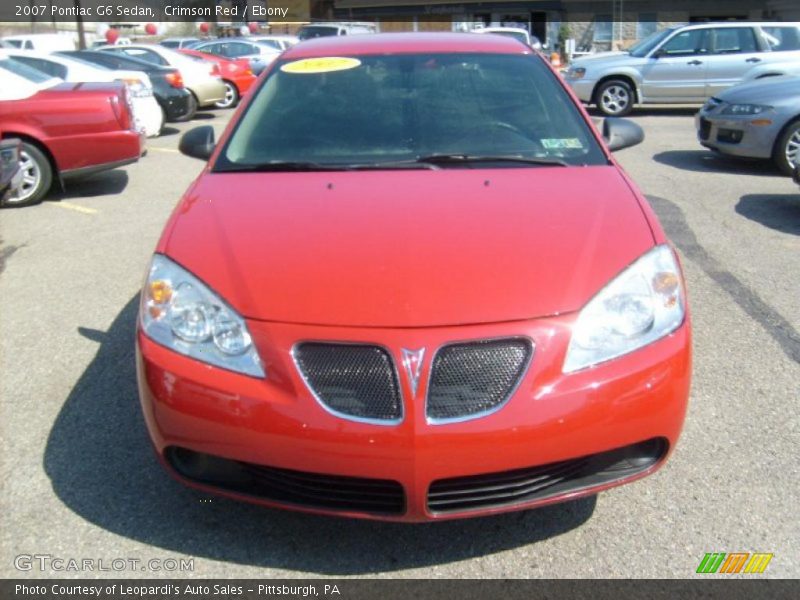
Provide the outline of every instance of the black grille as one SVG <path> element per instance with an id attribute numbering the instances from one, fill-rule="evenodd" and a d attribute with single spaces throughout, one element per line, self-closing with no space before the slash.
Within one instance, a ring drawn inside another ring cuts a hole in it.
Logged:
<path id="1" fill-rule="evenodd" d="M 532 501 L 626 478 L 650 468 L 666 454 L 668 443 L 661 437 L 625 447 L 580 458 L 539 466 L 497 473 L 438 480 L 431 484 L 428 494 L 428 507 L 431 512 L 440 513 L 464 511 L 490 507 L 505 506 Z"/>
<path id="2" fill-rule="evenodd" d="M 533 349 L 530 341 L 522 339 L 504 339 L 455 344 L 441 348 L 435 356 L 429 384 L 426 414 L 431 419 L 451 419 L 471 416 L 491 410 L 502 404 L 513 391 L 528 365 Z"/>
<path id="3" fill-rule="evenodd" d="M 388 352 L 378 346 L 320 343 L 304 343 L 295 348 L 295 358 L 298 366 L 307 383 L 319 400 L 330 409 L 343 415 L 366 419 L 392 421 L 402 418 L 402 400 L 394 364 Z"/>
<path id="4" fill-rule="evenodd" d="M 182 476 L 199 483 L 280 503 L 333 510 L 361 512 L 388 515 L 399 515 L 405 513 L 405 493 L 400 483 L 390 480 L 351 477 L 305 472 L 247 463 L 199 453 L 179 447 L 171 447 L 164 453 L 168 461 Z"/>
<path id="5" fill-rule="evenodd" d="M 699 136 L 701 140 L 706 140 L 709 138 L 711 130 L 711 122 L 706 119 L 701 117 L 700 120 L 700 125 Z"/>

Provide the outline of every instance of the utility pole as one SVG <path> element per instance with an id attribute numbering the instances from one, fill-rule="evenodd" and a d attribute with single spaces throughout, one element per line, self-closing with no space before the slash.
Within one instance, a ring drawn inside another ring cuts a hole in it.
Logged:
<path id="1" fill-rule="evenodd" d="M 84 26 L 83 20 L 81 14 L 81 4 L 80 0 L 74 0 L 74 5 L 76 9 L 76 20 L 78 36 L 78 42 L 80 50 L 86 50 L 86 44 Z"/>

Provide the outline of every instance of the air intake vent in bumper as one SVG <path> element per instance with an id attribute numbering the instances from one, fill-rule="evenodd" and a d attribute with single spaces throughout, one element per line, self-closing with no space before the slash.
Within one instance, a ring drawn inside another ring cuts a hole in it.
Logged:
<path id="1" fill-rule="evenodd" d="M 295 348 L 294 357 L 302 376 L 318 401 L 330 411 L 340 416 L 362 420 L 391 423 L 399 421 L 403 416 L 401 393 L 393 360 L 386 350 L 378 346 L 349 344 L 317 343 L 302 343 Z"/>
<path id="2" fill-rule="evenodd" d="M 647 470 L 663 458 L 668 450 L 668 442 L 662 438 L 657 438 L 614 450 L 575 459 L 539 466 L 503 472 L 438 480 L 431 484 L 428 494 L 428 509 L 434 513 L 450 513 L 525 503 L 623 479 Z"/>
<path id="3" fill-rule="evenodd" d="M 527 339 L 514 338 L 509 339 L 478 341 L 444 346 L 437 352 L 433 362 L 427 395 L 426 414 L 430 420 L 455 420 L 473 417 L 495 410 L 510 397 L 526 370 L 533 352 L 532 343 Z"/>
<path id="4" fill-rule="evenodd" d="M 165 458 L 178 473 L 192 481 L 229 491 L 240 493 L 278 503 L 339 511 L 361 512 L 380 515 L 402 515 L 405 511 L 405 494 L 400 482 L 389 480 L 352 477 L 305 472 L 253 464 L 200 453 L 178 447 L 169 447 L 165 452 Z"/>

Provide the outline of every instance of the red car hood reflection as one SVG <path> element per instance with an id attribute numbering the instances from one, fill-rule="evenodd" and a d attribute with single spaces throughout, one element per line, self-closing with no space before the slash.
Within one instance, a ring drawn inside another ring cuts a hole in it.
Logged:
<path id="1" fill-rule="evenodd" d="M 205 173 L 191 189 L 174 215 L 159 249 L 207 283 L 244 316 L 252 319 L 324 325 L 378 327 L 419 327 L 485 323 L 526 319 L 578 310 L 613 277 L 654 244 L 654 238 L 637 199 L 615 166 L 567 168 L 549 167 L 478 170 L 460 169 L 309 173 Z"/>

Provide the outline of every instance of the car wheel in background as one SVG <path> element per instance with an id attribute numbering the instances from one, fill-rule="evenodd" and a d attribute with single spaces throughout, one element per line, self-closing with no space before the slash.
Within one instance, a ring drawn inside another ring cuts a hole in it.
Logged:
<path id="1" fill-rule="evenodd" d="M 773 159 L 782 172 L 788 175 L 792 175 L 796 164 L 800 164 L 800 118 L 789 124 L 784 130 L 777 140 L 773 153 Z"/>
<path id="2" fill-rule="evenodd" d="M 225 96 L 223 100 L 216 103 L 214 106 L 218 108 L 230 108 L 234 107 L 238 104 L 240 96 L 237 88 L 232 82 L 224 81 L 225 89 Z"/>
<path id="3" fill-rule="evenodd" d="M 185 114 L 178 118 L 174 119 L 174 121 L 179 122 L 183 122 L 191 120 L 195 115 L 197 111 L 198 106 L 198 102 L 196 97 L 193 92 L 189 92 L 189 96 L 187 100 L 187 110 Z"/>
<path id="4" fill-rule="evenodd" d="M 634 101 L 634 94 L 632 89 L 628 83 L 622 80 L 609 80 L 600 85 L 595 94 L 595 103 L 598 108 L 604 115 L 618 117 L 624 116 L 630 113 L 633 107 Z"/>
<path id="5" fill-rule="evenodd" d="M 3 207 L 14 207 L 29 206 L 41 202 L 44 197 L 51 187 L 53 175 L 53 169 L 47 156 L 37 147 L 27 142 L 23 142 L 20 154 L 20 167 L 22 171 L 22 181 L 17 191 L 1 203 Z"/>

